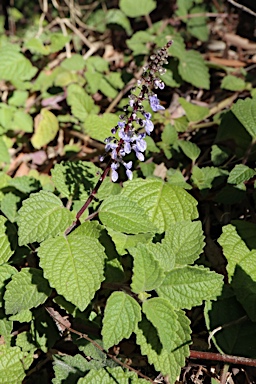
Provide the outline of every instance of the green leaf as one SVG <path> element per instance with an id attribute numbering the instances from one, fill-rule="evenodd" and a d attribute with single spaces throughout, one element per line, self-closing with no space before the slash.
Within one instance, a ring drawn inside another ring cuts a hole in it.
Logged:
<path id="1" fill-rule="evenodd" d="M 214 144 L 213 146 L 212 144 L 211 155 L 211 161 L 213 162 L 214 166 L 217 166 L 222 164 L 228 159 L 229 155 L 228 151 L 220 146 Z"/>
<path id="2" fill-rule="evenodd" d="M 192 8 L 193 4 L 193 0 L 177 0 L 177 9 L 175 13 L 176 14 L 179 16 L 183 16 L 188 14 L 190 9 Z"/>
<path id="3" fill-rule="evenodd" d="M 7 145 L 6 144 L 4 140 L 3 141 L 3 137 L 0 136 L 0 163 L 3 162 L 4 162 L 9 164 L 10 162 L 10 156 Z"/>
<path id="4" fill-rule="evenodd" d="M 230 75 L 228 75 L 224 77 L 221 83 L 221 87 L 222 89 L 226 89 L 232 91 L 241 91 L 245 89 L 246 85 L 245 81 L 242 79 L 236 76 Z"/>
<path id="5" fill-rule="evenodd" d="M 32 145 L 33 143 L 34 148 L 38 149 L 44 146 L 50 142 L 54 139 L 59 129 L 58 119 L 56 117 L 53 113 L 48 110 L 43 108 L 40 113 L 40 115 L 37 115 L 36 120 L 37 123 L 35 128 L 35 132 L 32 137 L 31 140 Z"/>
<path id="6" fill-rule="evenodd" d="M 192 180 L 193 182 L 200 190 L 212 188 L 212 184 L 214 180 L 218 177 L 227 175 L 229 173 L 228 172 L 219 168 L 215 167 L 205 167 L 199 168 L 198 166 L 194 166 L 192 170 Z"/>
<path id="7" fill-rule="evenodd" d="M 5 264 L 1 265 L 0 266 L 0 308 L 2 308 L 3 298 L 4 293 L 7 282 L 10 280 L 12 275 L 19 272 L 15 268 L 9 265 Z"/>
<path id="8" fill-rule="evenodd" d="M 194 122 L 200 121 L 204 119 L 209 113 L 209 109 L 206 107 L 201 106 L 193 104 L 194 103 L 189 102 L 185 99 L 181 97 L 179 98 L 179 102 L 185 111 L 186 113 L 186 115 L 189 121 Z"/>
<path id="9" fill-rule="evenodd" d="M 52 379 L 52 384 L 64 384 L 62 383 L 76 384 L 79 378 L 84 376 L 85 372 L 93 368 L 91 362 L 93 359 L 91 361 L 87 361 L 84 357 L 79 354 L 74 355 L 76 356 L 65 355 L 67 356 L 62 356 L 54 355 L 53 367 L 54 371 L 55 378 Z"/>
<path id="10" fill-rule="evenodd" d="M 108 228 L 110 228 L 116 231 L 123 232 L 129 234 L 136 234 L 141 233 L 154 232 L 155 228 L 145 211 L 139 204 L 126 198 L 127 197 L 119 195 L 110 197 L 105 200 L 102 204 L 100 208 L 99 217 L 103 224 Z"/>
<path id="11" fill-rule="evenodd" d="M 199 156 L 201 151 L 199 147 L 195 144 L 189 141 L 187 141 L 179 140 L 178 143 L 179 146 L 187 157 L 191 159 L 194 163 Z"/>
<path id="12" fill-rule="evenodd" d="M 98 383 L 107 384 L 147 384 L 148 381 L 141 379 L 139 379 L 136 373 L 130 371 L 124 372 L 121 367 L 117 367 L 113 368 L 105 367 L 107 368 L 103 368 L 96 370 L 91 370 L 85 377 L 78 379 L 78 384 L 100 384 Z"/>
<path id="13" fill-rule="evenodd" d="M 23 310 L 22 310 L 18 313 L 9 317 L 10 320 L 15 321 L 19 321 L 17 322 L 22 323 L 27 322 L 28 323 L 32 321 L 33 317 L 33 315 L 31 311 L 27 309 Z"/>
<path id="14" fill-rule="evenodd" d="M 18 208 L 17 205 L 20 201 L 22 199 L 15 194 L 13 193 L 7 193 L 3 198 L 1 202 L 1 210 L 2 212 L 7 218 L 12 223 L 16 221 L 17 216 L 17 212 Z M 1 256 L 0 258 L 1 260 Z"/>
<path id="15" fill-rule="evenodd" d="M 209 31 L 207 25 L 207 18 L 202 16 L 198 16 L 200 17 L 192 17 L 187 20 L 187 28 L 190 33 L 197 38 L 202 41 L 205 42 L 208 40 L 209 36 Z M 196 6 L 190 10 L 189 14 L 201 14 L 206 12 L 206 11 L 205 7 L 200 6 Z"/>
<path id="16" fill-rule="evenodd" d="M 248 133 L 252 136 L 253 140 L 256 140 L 256 99 L 251 99 L 247 98 L 243 100 L 241 99 L 240 99 L 232 106 L 231 110 L 239 121 L 244 126 Z"/>
<path id="17" fill-rule="evenodd" d="M 21 192 L 25 194 L 28 194 L 34 191 L 37 191 L 40 187 L 40 183 L 32 177 L 26 176 L 19 176 L 21 177 L 16 177 L 10 180 L 8 184 L 9 187 L 12 187 Z"/>
<path id="18" fill-rule="evenodd" d="M 67 43 L 71 40 L 71 36 L 64 36 L 63 33 L 51 33 L 50 35 L 50 39 L 51 43 L 50 48 L 51 53 L 57 52 L 63 49 L 66 43 Z"/>
<path id="19" fill-rule="evenodd" d="M 185 309 L 190 309 L 194 306 L 201 305 L 204 299 L 205 300 L 215 299 L 221 292 L 223 284 L 223 276 L 211 271 L 207 268 L 200 266 L 186 266 L 182 267 L 178 267 L 167 273 L 165 279 L 160 287 L 156 290 L 159 296 L 170 300 L 174 307 L 178 309 L 187 308 Z"/>
<path id="20" fill-rule="evenodd" d="M 138 179 L 124 183 L 125 187 L 120 195 L 130 201 L 136 202 L 147 214 L 152 223 L 158 228 L 158 232 L 161 233 L 165 231 L 171 223 L 173 223 L 185 220 L 192 220 L 197 218 L 198 214 L 196 206 L 197 204 L 196 200 L 183 189 L 179 187 L 164 183 L 161 179 L 146 179 L 148 180 Z M 136 215 L 137 219 L 141 218 L 138 212 Z"/>
<path id="21" fill-rule="evenodd" d="M 147 246 L 149 251 L 153 253 L 154 257 L 159 263 L 161 268 L 166 272 L 172 269 L 175 265 L 175 258 L 169 246 L 169 242 L 164 243 L 164 241 L 160 242 L 162 243 L 155 243 L 157 244 L 152 243 Z M 162 279 L 161 282 L 162 284 Z"/>
<path id="22" fill-rule="evenodd" d="M 228 178 L 227 182 L 231 184 L 239 184 L 244 182 L 248 180 L 253 177 L 256 173 L 256 171 L 243 164 L 237 164 L 231 171 Z"/>
<path id="23" fill-rule="evenodd" d="M 2 341 L 2 344 L 4 344 L 8 346 L 9 347 L 11 347 L 12 333 L 11 335 L 13 328 L 13 322 L 6 318 L 2 318 L 4 319 L 0 319 L 0 333 Z"/>
<path id="24" fill-rule="evenodd" d="M 76 162 L 68 161 L 55 165 L 51 172 L 53 182 L 55 186 L 62 196 L 74 200 L 85 200 L 92 189 L 96 183 L 98 179 L 97 172 L 100 170 L 93 163 L 84 161 L 78 161 Z"/>
<path id="25" fill-rule="evenodd" d="M 119 119 L 117 118 L 119 117 L 114 114 L 108 113 L 106 113 L 101 116 L 95 115 L 89 115 L 85 120 L 84 124 L 85 132 L 92 138 L 99 141 L 104 142 L 104 141 L 107 137 L 111 136 L 111 129 L 115 127 L 117 124 Z"/>
<path id="26" fill-rule="evenodd" d="M 142 0 L 138 3 L 134 2 L 134 0 L 120 0 L 119 6 L 122 11 L 129 17 L 134 18 L 140 16 L 144 16 L 150 14 L 156 7 L 156 1 L 152 0 Z"/>
<path id="27" fill-rule="evenodd" d="M 11 81 L 17 80 L 22 81 L 29 80 L 36 74 L 37 70 L 25 56 L 19 52 L 15 46 L 11 44 L 2 45 L 0 49 L 0 67 L 1 79 Z"/>
<path id="28" fill-rule="evenodd" d="M 210 87 L 210 78 L 208 69 L 202 57 L 199 52 L 192 50 L 186 51 L 180 55 L 179 59 L 180 59 L 179 65 L 178 67 L 179 73 L 182 79 L 198 88 L 209 89 Z"/>
<path id="29" fill-rule="evenodd" d="M 15 90 L 12 95 L 8 100 L 8 104 L 14 106 L 18 107 L 22 107 L 24 106 L 27 99 L 29 95 L 28 91 L 20 90 Z"/>
<path id="30" fill-rule="evenodd" d="M 94 296 L 104 278 L 103 274 L 104 268 L 104 262 L 105 256 L 104 249 L 97 239 L 86 236 L 83 225 L 66 237 L 62 236 L 44 241 L 41 245 L 38 252 L 40 259 L 40 265 L 43 269 L 44 275 L 49 281 L 50 285 L 55 288 L 60 295 L 75 305 L 82 311 L 86 308 Z"/>
<path id="31" fill-rule="evenodd" d="M 152 233 L 139 234 L 135 235 L 129 235 L 119 232 L 114 231 L 108 228 L 108 232 L 112 239 L 115 244 L 117 252 L 122 256 L 126 254 L 127 254 L 127 249 L 134 247 L 136 247 L 138 243 L 147 243 L 153 238 Z"/>
<path id="32" fill-rule="evenodd" d="M 68 93 L 67 98 L 67 102 L 68 104 L 71 108 L 72 114 L 80 120 L 80 121 L 84 122 L 85 118 L 90 114 L 96 114 L 99 112 L 99 108 L 96 104 L 95 106 L 93 99 L 86 93 L 82 87 L 76 84 L 72 84 L 68 86 L 67 93 Z"/>
<path id="33" fill-rule="evenodd" d="M 166 233 L 162 243 L 165 247 L 169 249 L 169 254 L 171 259 L 175 260 L 175 265 L 185 265 L 193 263 L 199 256 L 202 253 L 204 245 L 204 237 L 202 229 L 202 225 L 200 221 L 195 222 L 187 221 L 182 221 L 174 224 L 171 224 Z"/>
<path id="34" fill-rule="evenodd" d="M 173 343 L 174 347 L 171 354 L 163 348 L 158 337 L 156 330 L 150 322 L 145 318 L 140 322 L 137 330 L 136 331 L 136 340 L 141 349 L 141 353 L 147 356 L 149 363 L 154 365 L 155 369 L 164 375 L 168 375 L 169 380 L 172 384 L 175 382 L 180 373 L 181 368 L 185 366 L 185 358 L 189 356 L 190 331 L 189 320 L 182 311 L 177 311 L 178 319 L 178 328 L 174 334 Z"/>
<path id="35" fill-rule="evenodd" d="M 124 28 L 127 34 L 130 35 L 132 34 L 132 31 L 129 19 L 128 19 L 122 11 L 118 9 L 116 9 L 112 8 L 114 9 L 109 9 L 106 15 L 106 23 L 109 24 L 115 24 L 119 25 Z"/>
<path id="36" fill-rule="evenodd" d="M 19 347 L 13 347 L 9 348 L 5 345 L 3 343 L 0 347 L 0 370 L 1 384 L 20 384 L 23 380 L 26 375 L 24 371 L 24 367 L 23 360 L 24 356 Z"/>
<path id="37" fill-rule="evenodd" d="M 175 336 L 176 332 L 179 327 L 178 321 L 178 317 L 175 311 L 172 306 L 167 300 L 162 298 L 157 297 L 148 300 L 143 303 L 142 309 L 148 320 L 153 324 L 157 331 L 159 338 L 164 350 L 169 351 L 167 352 L 172 353 L 175 347 Z"/>
<path id="38" fill-rule="evenodd" d="M 0 126 L 2 126 L 1 129 L 4 129 L 3 132 L 6 132 L 11 129 L 12 121 L 14 114 L 16 110 L 17 109 L 12 106 L 9 106 L 5 104 L 1 103 L 0 104 Z"/>
<path id="39" fill-rule="evenodd" d="M 73 54 L 71 57 L 67 58 L 61 62 L 61 67 L 69 71 L 78 71 L 83 70 L 86 64 L 86 62 L 81 54 Z"/>
<path id="40" fill-rule="evenodd" d="M 51 293 L 51 290 L 49 286 L 47 281 L 43 278 L 42 271 L 34 268 L 23 268 L 21 271 L 13 275 L 11 281 L 7 284 L 6 291 L 4 295 L 5 305 L 5 310 L 7 314 L 15 314 L 21 311 L 37 307 L 41 304 L 43 304 Z"/>
<path id="41" fill-rule="evenodd" d="M 12 123 L 12 129 L 15 130 L 20 130 L 24 132 L 31 133 L 33 132 L 33 121 L 31 115 L 22 110 L 17 110 L 14 114 L 14 115 Z"/>
<path id="42" fill-rule="evenodd" d="M 149 251 L 147 245 L 142 244 L 138 244 L 136 248 L 129 249 L 129 251 L 132 255 L 134 260 L 133 265 L 133 274 L 131 287 L 133 292 L 140 293 L 146 291 L 151 291 L 159 287 L 164 279 L 164 271 L 161 267 L 159 263 L 155 258 L 153 252 Z"/>
<path id="43" fill-rule="evenodd" d="M 4 216 L 0 216 L 0 265 L 6 263 L 10 258 L 14 252 L 11 248 L 11 246 L 7 233 L 7 227 L 6 223 L 7 221 L 5 217 Z"/>
<path id="44" fill-rule="evenodd" d="M 149 53 L 149 49 L 147 45 L 148 42 L 152 42 L 154 40 L 153 36 L 149 33 L 145 31 L 139 31 L 134 34 L 133 34 L 131 38 L 126 40 L 127 46 L 132 50 L 134 55 L 144 55 Z"/>
<path id="45" fill-rule="evenodd" d="M 245 243 L 237 233 L 235 226 L 231 225 L 227 225 L 222 228 L 222 235 L 218 238 L 218 243 L 222 246 L 224 255 L 228 261 L 227 270 L 230 283 L 231 282 L 235 271 L 236 266 L 240 264 L 243 259 L 247 257 L 250 251 Z"/>
<path id="46" fill-rule="evenodd" d="M 102 332 L 103 340 L 105 349 L 107 350 L 111 347 L 118 344 L 124 338 L 128 339 L 135 330 L 139 321 L 141 321 L 141 309 L 139 304 L 132 297 L 128 295 L 123 292 L 113 292 L 107 301 L 106 306 L 104 313 Z"/>
<path id="47" fill-rule="evenodd" d="M 169 168 L 167 172 L 167 179 L 169 184 L 174 185 L 188 190 L 192 189 L 192 186 L 186 182 L 184 177 L 181 171 L 176 169 L 170 168 Z"/>
<path id="48" fill-rule="evenodd" d="M 41 191 L 30 195 L 30 197 L 24 201 L 21 208 L 18 213 L 18 217 L 17 221 L 19 227 L 18 231 L 19 237 L 19 245 L 23 245 L 37 241 L 37 242 L 41 242 L 49 237 L 53 237 L 62 232 L 71 225 L 75 217 L 74 213 L 71 212 L 64 208 L 60 199 L 51 192 Z"/>

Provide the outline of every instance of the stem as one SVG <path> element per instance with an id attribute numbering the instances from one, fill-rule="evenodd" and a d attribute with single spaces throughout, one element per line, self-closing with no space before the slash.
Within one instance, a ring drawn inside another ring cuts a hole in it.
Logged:
<path id="1" fill-rule="evenodd" d="M 102 183 L 108 174 L 111 167 L 112 160 L 110 160 L 107 165 L 105 169 L 101 175 L 97 183 L 90 194 L 88 198 L 82 207 L 78 212 L 76 215 L 76 219 L 72 224 L 71 226 L 66 229 L 65 234 L 66 236 L 72 232 L 75 228 L 81 224 L 80 222 L 80 218 L 84 211 L 85 211 L 92 201 L 94 197 L 97 193 Z"/>

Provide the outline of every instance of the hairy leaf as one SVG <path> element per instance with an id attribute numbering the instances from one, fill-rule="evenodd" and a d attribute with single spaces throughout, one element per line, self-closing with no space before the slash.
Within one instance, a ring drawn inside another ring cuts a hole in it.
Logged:
<path id="1" fill-rule="evenodd" d="M 19 211 L 18 221 L 19 231 L 18 229 L 19 239 L 19 245 L 22 245 L 34 242 L 41 242 L 49 237 L 53 237 L 62 232 L 70 225 L 71 225 L 74 219 L 74 213 L 71 212 L 64 208 L 60 199 L 52 193 L 44 191 L 33 194 L 23 202 L 22 207 Z"/>
<path id="2" fill-rule="evenodd" d="M 159 338 L 164 350 L 169 351 L 167 352 L 172 353 L 175 347 L 175 338 L 176 332 L 179 327 L 178 321 L 178 317 L 175 311 L 169 301 L 163 298 L 157 297 L 145 301 L 143 304 L 142 309 L 148 320 L 153 324 L 157 331 Z"/>
<path id="3" fill-rule="evenodd" d="M 7 221 L 5 217 L 4 216 L 0 216 L 0 265 L 6 263 L 10 258 L 14 252 L 11 248 L 11 246 L 7 233 Z"/>
<path id="4" fill-rule="evenodd" d="M 176 265 L 184 265 L 193 263 L 197 259 L 201 253 L 203 249 L 204 243 L 204 237 L 201 222 L 182 221 L 177 223 L 170 225 L 168 229 L 162 242 L 165 247 L 169 249 L 170 257 L 174 259 Z"/>
<path id="5" fill-rule="evenodd" d="M 105 256 L 104 249 L 97 239 L 85 236 L 83 225 L 66 237 L 62 236 L 44 241 L 41 245 L 38 252 L 40 259 L 40 265 L 43 269 L 44 275 L 49 281 L 50 285 L 56 289 L 59 294 L 63 295 L 66 300 L 74 304 L 82 311 L 86 308 L 94 296 L 104 278 L 103 274 L 104 268 L 104 262 Z"/>
<path id="6" fill-rule="evenodd" d="M 207 268 L 200 266 L 187 266 L 183 267 L 177 268 L 167 273 L 165 279 L 160 287 L 156 289 L 159 296 L 170 300 L 173 306 L 178 309 L 184 309 L 182 308 L 190 309 L 194 306 L 202 304 L 203 300 L 215 299 L 221 292 L 223 284 L 223 276 L 211 271 Z"/>
<path id="7" fill-rule="evenodd" d="M 19 347 L 13 347 L 9 348 L 5 345 L 3 343 L 0 347 L 0 370 L 1 384 L 20 384 L 23 380 L 25 376 L 23 361 L 24 356 Z"/>
<path id="8" fill-rule="evenodd" d="M 47 281 L 43 278 L 42 271 L 38 269 L 32 268 L 23 268 L 21 271 L 13 275 L 11 281 L 7 284 L 6 289 L 4 296 L 5 306 L 5 310 L 7 314 L 15 314 L 21 311 L 29 309 L 34 308 L 45 302 L 45 301 L 51 293 L 51 290 L 49 286 Z"/>
<path id="9" fill-rule="evenodd" d="M 132 297 L 128 295 L 123 292 L 113 292 L 107 301 L 105 310 L 104 314 L 102 332 L 103 340 L 105 349 L 107 350 L 111 347 L 119 343 L 122 339 L 126 338 L 128 339 L 135 330 L 139 321 L 141 321 L 141 310 L 139 304 Z"/>
<path id="10" fill-rule="evenodd" d="M 227 182 L 231 184 L 239 184 L 244 182 L 255 176 L 256 172 L 256 171 L 243 164 L 237 164 L 231 171 L 228 178 Z"/>
<path id="11" fill-rule="evenodd" d="M 67 103 L 70 105 L 71 109 L 73 115 L 83 122 L 88 115 L 92 113 L 98 114 L 99 108 L 96 104 L 95 106 L 93 99 L 86 93 L 82 87 L 76 84 L 72 84 L 68 86 L 68 90 Z"/>
<path id="12" fill-rule="evenodd" d="M 133 292 L 138 293 L 146 291 L 151 291 L 155 289 L 160 286 L 164 278 L 164 271 L 161 267 L 158 261 L 154 258 L 154 254 L 150 251 L 148 249 L 147 245 L 142 244 L 138 244 L 136 248 L 129 249 L 129 251 L 132 255 L 134 260 L 133 265 L 133 274 L 131 287 Z"/>
<path id="13" fill-rule="evenodd" d="M 157 332 L 153 325 L 145 318 L 140 322 L 136 331 L 136 340 L 141 349 L 142 354 L 147 356 L 149 363 L 154 365 L 155 369 L 159 371 L 164 375 L 169 375 L 169 379 L 171 383 L 174 383 L 180 373 L 180 369 L 185 365 L 185 359 L 189 354 L 190 333 L 189 320 L 182 311 L 177 311 L 178 319 L 178 328 L 175 333 L 173 341 L 174 347 L 171 353 L 163 348 L 157 334 Z"/>
<path id="14" fill-rule="evenodd" d="M 207 67 L 202 57 L 199 52 L 192 50 L 186 51 L 181 54 L 179 58 L 180 60 L 178 68 L 180 76 L 187 82 L 190 83 L 198 88 L 209 89 L 210 87 L 210 81 L 209 72 Z"/>
<path id="15" fill-rule="evenodd" d="M 198 213 L 196 207 L 197 203 L 196 200 L 183 189 L 179 187 L 164 183 L 162 180 L 156 179 L 149 179 L 145 180 L 137 179 L 125 183 L 125 187 L 120 195 L 130 201 L 132 200 L 142 207 L 154 225 L 158 228 L 158 232 L 161 233 L 165 231 L 171 223 L 173 223 L 185 220 L 192 220 L 198 217 Z M 140 213 L 136 213 L 137 221 L 140 217 Z"/>
<path id="16" fill-rule="evenodd" d="M 105 226 L 110 228 L 116 231 L 123 232 L 129 234 L 136 234 L 141 233 L 154 232 L 155 227 L 149 219 L 143 208 L 139 204 L 124 197 L 119 195 L 107 198 L 102 204 L 100 208 L 99 217 L 102 222 Z"/>

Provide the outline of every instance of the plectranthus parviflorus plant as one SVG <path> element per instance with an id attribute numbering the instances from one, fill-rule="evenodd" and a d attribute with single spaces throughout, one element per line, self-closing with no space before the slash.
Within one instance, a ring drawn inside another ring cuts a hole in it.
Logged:
<path id="1" fill-rule="evenodd" d="M 3 308 L 8 318 L 0 326 L 6 342 L 6 357 L 15 360 L 15 375 L 21 377 L 33 361 L 35 352 L 46 353 L 53 361 L 54 384 L 61 382 L 61 377 L 67 377 L 67 368 L 78 384 L 107 383 L 138 383 L 151 382 L 160 374 L 167 376 L 170 383 L 174 383 L 189 354 L 190 336 L 190 322 L 185 311 L 201 304 L 206 300 L 214 300 L 222 291 L 222 276 L 202 265 L 195 264 L 204 247 L 204 238 L 201 223 L 198 219 L 197 201 L 183 188 L 156 176 L 142 178 L 135 167 L 147 154 L 148 136 L 152 133 L 157 114 L 164 114 L 164 108 L 159 100 L 164 84 L 164 66 L 167 62 L 171 43 L 167 43 L 164 47 L 151 54 L 137 85 L 131 92 L 126 106 L 118 122 L 105 142 L 105 153 L 101 160 L 107 162 L 103 172 L 90 162 L 65 162 L 55 165 L 52 171 L 52 179 L 56 189 L 52 191 L 44 189 L 30 195 L 22 204 L 17 217 L 19 244 L 12 245 L 5 231 L 1 236 L 6 251 L 5 268 L 1 270 L 1 278 L 7 281 L 3 294 Z M 19 271 L 7 263 L 13 255 L 15 245 L 19 249 L 18 257 L 29 259 Z M 12 321 L 28 324 L 26 331 L 21 333 L 15 341 L 11 339 Z M 62 355 L 57 353 L 58 345 L 62 351 L 66 344 L 72 345 L 72 353 Z M 126 355 L 126 340 L 128 340 L 130 353 Z M 128 180 L 119 182 L 124 179 L 123 170 Z M 3 227 L 6 220 L 1 216 Z"/>

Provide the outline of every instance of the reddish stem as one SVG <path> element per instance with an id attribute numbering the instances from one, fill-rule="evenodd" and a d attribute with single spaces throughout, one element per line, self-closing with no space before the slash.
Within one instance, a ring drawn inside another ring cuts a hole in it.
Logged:
<path id="1" fill-rule="evenodd" d="M 190 358 L 195 359 L 211 360 L 225 362 L 223 363 L 227 363 L 239 365 L 251 366 L 256 367 L 256 359 L 247 358 L 238 356 L 234 356 L 230 355 L 216 353 L 206 352 L 191 350 L 190 353 Z"/>
<path id="2" fill-rule="evenodd" d="M 97 183 L 90 194 L 88 198 L 82 207 L 78 212 L 76 215 L 76 219 L 72 224 L 71 226 L 66 229 L 65 234 L 66 235 L 67 235 L 73 231 L 76 227 L 80 225 L 80 218 L 84 211 L 85 211 L 92 201 L 94 197 L 97 193 L 102 183 L 106 177 L 111 167 L 112 160 L 110 160 L 105 169 L 101 175 Z"/>

